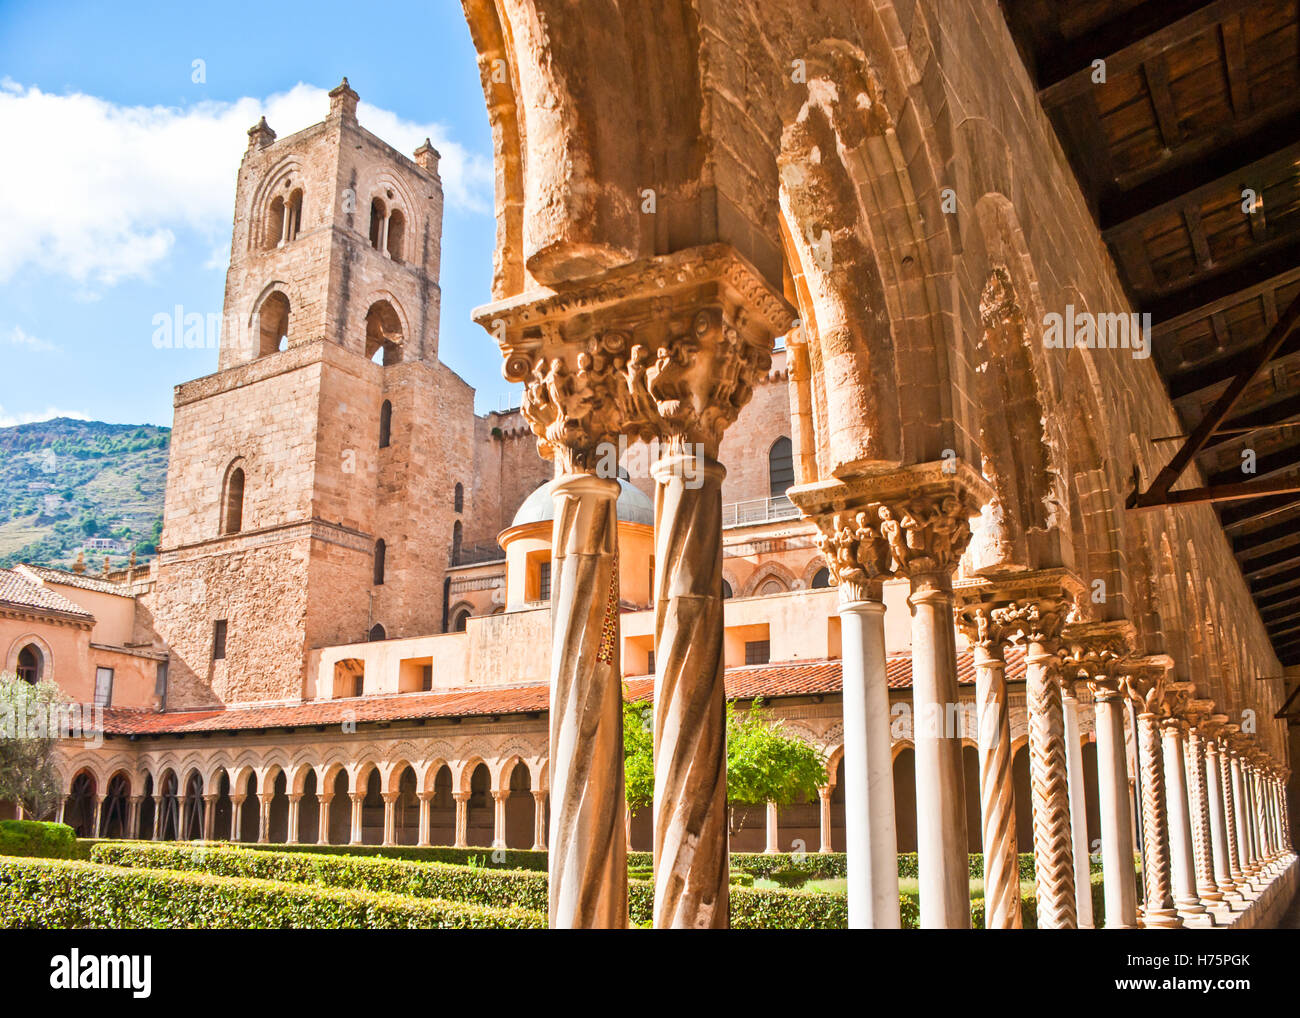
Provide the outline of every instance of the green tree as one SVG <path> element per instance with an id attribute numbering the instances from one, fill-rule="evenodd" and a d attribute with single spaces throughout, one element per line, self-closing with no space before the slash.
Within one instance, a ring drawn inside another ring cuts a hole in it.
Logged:
<path id="1" fill-rule="evenodd" d="M 816 795 L 818 788 L 828 782 L 824 761 L 820 752 L 804 740 L 783 730 L 782 721 L 769 718 L 761 699 L 756 699 L 748 711 L 737 712 L 733 703 L 727 704 L 727 788 L 731 831 L 734 836 L 743 828 L 746 810 L 735 808 L 743 804 L 775 803 L 785 807 L 798 800 Z"/>
<path id="2" fill-rule="evenodd" d="M 771 719 L 761 700 L 755 700 L 750 710 L 738 713 L 730 702 L 727 707 L 727 775 L 729 819 L 733 835 L 743 829 L 745 811 L 734 808 L 738 805 L 773 802 L 784 807 L 802 798 L 813 796 L 828 781 L 822 754 L 804 740 L 783 730 L 781 721 Z M 626 798 L 629 815 L 652 804 L 654 787 L 652 709 L 649 702 L 630 703 L 625 700 L 623 718 Z"/>
<path id="3" fill-rule="evenodd" d="M 623 726 L 626 805 L 629 815 L 649 806 L 653 800 L 654 779 L 653 774 L 653 713 L 650 701 L 629 702 L 625 697 L 623 708 Z"/>
<path id="4" fill-rule="evenodd" d="M 53 763 L 55 743 L 58 733 L 53 722 L 57 720 L 57 706 L 66 699 L 57 685 L 48 679 L 32 684 L 11 673 L 0 673 L 0 798 L 21 804 L 28 817 L 44 819 L 52 813 L 59 799 L 59 786 Z"/>

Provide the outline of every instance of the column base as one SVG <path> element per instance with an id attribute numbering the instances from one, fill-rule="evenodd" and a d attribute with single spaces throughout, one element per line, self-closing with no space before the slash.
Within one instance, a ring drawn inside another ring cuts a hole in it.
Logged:
<path id="1" fill-rule="evenodd" d="M 1184 927 L 1183 919 L 1175 909 L 1161 909 L 1148 911 L 1140 909 L 1138 918 L 1140 928 L 1176 929 Z"/>
<path id="2" fill-rule="evenodd" d="M 1175 903 L 1178 915 L 1183 919 L 1184 925 L 1190 928 L 1213 928 L 1216 924 L 1213 915 L 1199 899 L 1176 898 Z"/>

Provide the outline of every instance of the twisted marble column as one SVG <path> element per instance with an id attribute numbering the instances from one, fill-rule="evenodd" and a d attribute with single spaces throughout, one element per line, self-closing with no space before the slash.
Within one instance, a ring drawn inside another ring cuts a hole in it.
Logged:
<path id="1" fill-rule="evenodd" d="M 976 695 L 986 917 L 986 929 L 1020 929 L 1023 924 L 1021 902 L 1010 728 L 1010 715 L 1005 676 L 1004 643 L 998 637 L 972 642 L 976 677 Z"/>
<path id="2" fill-rule="evenodd" d="M 1184 757 L 1184 722 L 1175 718 L 1167 718 L 1162 725 L 1163 765 L 1165 782 L 1173 900 L 1180 916 L 1189 924 L 1212 924 L 1212 920 L 1197 893 L 1192 825 L 1189 810 Z"/>
<path id="3" fill-rule="evenodd" d="M 1233 753 L 1226 739 L 1220 744 L 1219 768 L 1226 833 L 1225 839 L 1230 877 L 1235 889 L 1241 888 L 1246 882 L 1239 853 L 1238 834 L 1237 804 L 1233 780 Z"/>
<path id="4" fill-rule="evenodd" d="M 1225 899 L 1237 894 L 1237 884 L 1233 874 L 1232 853 L 1230 849 L 1230 824 L 1223 777 L 1225 762 L 1221 744 L 1212 732 L 1204 742 L 1207 794 L 1210 810 L 1211 843 L 1216 886 Z"/>
<path id="5" fill-rule="evenodd" d="M 1175 907 L 1170 886 L 1170 863 L 1165 829 L 1166 801 L 1158 714 L 1146 710 L 1137 716 L 1141 786 L 1143 839 L 1143 868 L 1145 893 L 1141 924 L 1148 928 L 1180 928 L 1184 922 Z"/>
<path id="6" fill-rule="evenodd" d="M 1211 827 L 1211 812 L 1207 789 L 1207 770 L 1203 737 L 1198 727 L 1193 723 L 1187 730 L 1185 768 L 1191 818 L 1196 892 L 1201 901 L 1213 908 L 1223 901 L 1223 895 L 1216 882 Z"/>
<path id="7" fill-rule="evenodd" d="M 1075 876 L 1062 701 L 1059 680 L 1053 671 L 1057 660 L 1041 642 L 1030 637 L 1026 655 L 1026 689 L 1029 718 L 1030 769 L 1039 928 L 1073 929 L 1077 927 Z"/>
<path id="8" fill-rule="evenodd" d="M 615 480 L 573 472 L 557 479 L 551 488 L 555 505 L 551 580 L 552 636 L 550 707 L 551 821 L 549 864 L 549 925 L 553 928 L 624 928 L 628 926 L 621 680 L 619 664 L 616 502 L 621 488 Z"/>
<path id="9" fill-rule="evenodd" d="M 1102 847 L 1105 925 L 1108 929 L 1136 927 L 1137 900 L 1133 847 L 1132 814 L 1130 808 L 1124 718 L 1125 704 L 1123 696 L 1115 686 L 1094 682 L 1093 687 L 1098 749 L 1098 778 Z"/>
<path id="10" fill-rule="evenodd" d="M 1252 862 L 1248 828 L 1247 829 L 1249 804 L 1245 796 L 1241 758 L 1236 748 L 1230 744 L 1228 755 L 1228 770 L 1230 793 L 1230 813 L 1234 821 L 1236 841 L 1236 856 L 1242 884 L 1251 884 L 1258 871 Z"/>
<path id="11" fill-rule="evenodd" d="M 651 470 L 656 482 L 656 660 L 654 734 L 655 783 L 654 800 L 655 928 L 725 928 L 729 924 L 726 750 L 723 639 L 721 488 L 725 470 L 719 462 L 696 451 L 664 455 Z"/>

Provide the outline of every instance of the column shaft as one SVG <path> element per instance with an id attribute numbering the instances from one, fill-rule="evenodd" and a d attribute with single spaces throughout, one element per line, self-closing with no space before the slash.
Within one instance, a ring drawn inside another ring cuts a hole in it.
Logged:
<path id="1" fill-rule="evenodd" d="M 1210 737 L 1205 742 L 1205 774 L 1209 812 L 1211 843 L 1211 853 L 1217 890 L 1224 896 L 1235 893 L 1236 885 L 1232 872 L 1231 855 L 1229 849 L 1228 823 L 1222 776 L 1222 752 L 1216 738 Z"/>
<path id="2" fill-rule="evenodd" d="M 552 490 L 555 505 L 551 581 L 552 629 L 550 740 L 553 823 L 549 868 L 549 922 L 552 928 L 622 928 L 628 926 L 621 681 L 619 659 L 616 500 L 620 490 L 617 482 L 584 474 L 568 474 L 555 481 Z"/>
<path id="3" fill-rule="evenodd" d="M 1188 730 L 1186 742 L 1185 767 L 1193 841 L 1196 889 L 1198 897 L 1212 908 L 1223 900 L 1215 879 L 1211 810 L 1208 792 L 1204 739 L 1198 728 L 1193 724 Z"/>
<path id="4" fill-rule="evenodd" d="M 728 828 L 723 640 L 721 484 L 726 472 L 718 462 L 700 454 L 670 454 L 660 459 L 653 471 L 656 482 L 656 664 L 654 726 L 654 854 L 655 888 L 654 923 L 656 928 L 726 928 L 729 924 L 728 863 Z"/>
<path id="5" fill-rule="evenodd" d="M 1071 823 L 1063 710 L 1059 681 L 1052 672 L 1056 660 L 1041 643 L 1029 642 L 1026 655 L 1026 690 L 1029 718 L 1029 737 L 1038 928 L 1077 929 L 1074 849 Z"/>
<path id="6" fill-rule="evenodd" d="M 1094 929 L 1094 924 L 1091 891 L 1091 871 L 1087 823 L 1086 786 L 1084 777 L 1078 701 L 1072 684 L 1063 684 L 1062 689 L 1062 702 L 1073 852 L 1077 926 L 1081 929 Z"/>
<path id="7" fill-rule="evenodd" d="M 1162 727 L 1162 746 L 1171 869 L 1171 887 L 1174 904 L 1185 920 L 1206 922 L 1206 910 L 1197 893 L 1192 826 L 1189 812 L 1184 757 L 1184 738 L 1182 721 L 1167 718 Z"/>
<path id="8" fill-rule="evenodd" d="M 976 692 L 982 835 L 987 929 L 1018 929 L 1023 927 L 1011 744 L 1009 702 L 1006 688 L 1003 643 L 989 640 L 988 645 L 976 643 L 973 648 L 976 673 Z"/>
<path id="9" fill-rule="evenodd" d="M 887 686 L 883 603 L 877 599 L 853 599 L 847 584 L 840 583 L 840 609 L 843 674 L 844 777 L 849 928 L 900 928 L 897 850 L 891 747 L 889 691 Z M 830 795 L 822 799 L 822 850 L 830 851 Z"/>
<path id="10" fill-rule="evenodd" d="M 1132 821 L 1129 794 L 1126 740 L 1123 718 L 1125 708 L 1123 700 L 1116 690 L 1097 687 L 1094 696 L 1098 750 L 1098 779 L 1104 891 L 1105 925 L 1107 929 L 1136 927 L 1137 902 Z"/>
<path id="11" fill-rule="evenodd" d="M 1144 712 L 1138 716 L 1137 725 L 1138 745 L 1141 775 L 1143 841 L 1143 871 L 1145 890 L 1142 923 L 1146 928 L 1178 928 L 1184 924 L 1175 907 L 1170 887 L 1170 869 L 1168 843 L 1165 830 L 1166 803 L 1162 747 L 1159 730 L 1159 718 L 1155 713 Z"/>

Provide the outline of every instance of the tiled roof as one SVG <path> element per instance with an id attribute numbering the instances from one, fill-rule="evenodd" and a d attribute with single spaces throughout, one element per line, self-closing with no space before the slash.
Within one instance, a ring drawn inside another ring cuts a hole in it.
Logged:
<path id="1" fill-rule="evenodd" d="M 549 704 L 549 688 L 545 683 L 525 686 L 413 694 L 399 694 L 185 712 L 158 713 L 120 708 L 105 709 L 105 733 L 116 735 L 154 735 L 340 725 L 348 720 L 356 723 L 463 717 L 478 717 L 547 711 Z M 840 660 L 819 660 L 730 668 L 725 675 L 726 695 L 730 700 L 838 693 L 842 685 Z M 910 655 L 895 655 L 887 660 L 887 678 L 890 688 L 903 689 L 911 687 Z M 625 680 L 626 697 L 631 700 L 650 699 L 653 694 L 653 677 L 636 677 Z M 1007 678 L 1013 680 L 1024 677 L 1023 652 L 1013 648 L 1007 654 Z M 970 652 L 958 655 L 958 682 L 972 685 L 975 673 Z"/>
<path id="2" fill-rule="evenodd" d="M 17 607 L 27 611 L 42 613 L 55 613 L 93 622 L 95 617 L 83 608 L 62 595 L 39 584 L 15 571 L 5 569 L 0 571 L 0 603 Z"/>
<path id="3" fill-rule="evenodd" d="M 22 563 L 17 567 L 18 571 L 27 573 L 45 582 L 61 584 L 91 591 L 115 594 L 121 596 L 130 596 L 123 588 L 121 584 L 97 576 L 49 567 Z"/>

